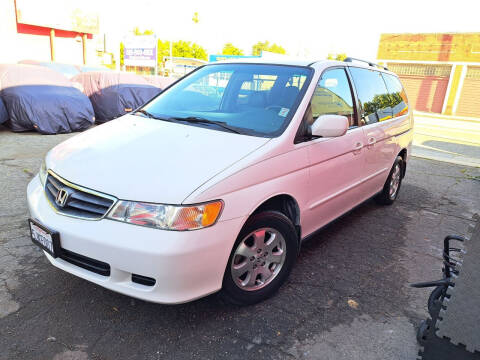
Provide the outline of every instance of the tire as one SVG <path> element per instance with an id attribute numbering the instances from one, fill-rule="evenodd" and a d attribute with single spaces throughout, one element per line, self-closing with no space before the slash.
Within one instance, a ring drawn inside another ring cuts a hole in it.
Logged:
<path id="1" fill-rule="evenodd" d="M 262 301 L 272 296 L 287 279 L 294 265 L 298 252 L 299 241 L 295 227 L 289 218 L 277 211 L 265 211 L 254 215 L 249 218 L 239 234 L 231 252 L 224 275 L 221 295 L 229 302 L 239 305 L 251 305 Z"/>
<path id="2" fill-rule="evenodd" d="M 397 156 L 387 179 L 381 192 L 375 196 L 376 202 L 382 205 L 391 205 L 396 199 L 400 190 L 403 177 L 402 175 L 404 164 L 402 157 Z"/>

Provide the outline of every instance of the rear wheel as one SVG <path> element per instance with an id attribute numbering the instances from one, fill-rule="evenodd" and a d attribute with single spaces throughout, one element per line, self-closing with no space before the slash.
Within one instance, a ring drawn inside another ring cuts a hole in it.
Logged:
<path id="1" fill-rule="evenodd" d="M 382 190 L 375 198 L 378 204 L 388 205 L 393 204 L 397 197 L 401 186 L 402 180 L 402 173 L 404 164 L 401 156 L 397 156 L 387 179 Z"/>
<path id="2" fill-rule="evenodd" d="M 223 279 L 223 295 L 227 300 L 236 304 L 244 305 L 253 304 L 264 300 L 273 295 L 285 281 L 293 268 L 298 251 L 298 238 L 295 228 L 290 219 L 280 212 L 272 211 L 267 211 L 253 215 L 247 222 L 239 235 L 232 250 Z"/>

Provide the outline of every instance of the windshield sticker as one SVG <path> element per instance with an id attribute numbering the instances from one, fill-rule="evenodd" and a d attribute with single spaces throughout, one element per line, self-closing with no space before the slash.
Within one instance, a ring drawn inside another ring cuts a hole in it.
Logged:
<path id="1" fill-rule="evenodd" d="M 281 108 L 281 109 L 278 114 L 279 116 L 286 117 L 288 115 L 289 111 L 289 109 L 287 108 Z"/>
<path id="2" fill-rule="evenodd" d="M 328 88 L 333 88 L 337 86 L 338 84 L 338 80 L 335 78 L 329 78 L 325 80 L 325 87 Z"/>

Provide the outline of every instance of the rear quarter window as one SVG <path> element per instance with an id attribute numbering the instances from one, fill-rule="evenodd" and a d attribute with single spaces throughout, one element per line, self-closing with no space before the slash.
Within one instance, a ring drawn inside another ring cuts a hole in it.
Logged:
<path id="1" fill-rule="evenodd" d="M 389 94 L 390 104 L 392 111 L 392 116 L 397 117 L 408 113 L 408 102 L 407 98 L 406 93 L 399 79 L 395 76 L 390 74 L 382 73 L 382 77 L 384 78 Z"/>

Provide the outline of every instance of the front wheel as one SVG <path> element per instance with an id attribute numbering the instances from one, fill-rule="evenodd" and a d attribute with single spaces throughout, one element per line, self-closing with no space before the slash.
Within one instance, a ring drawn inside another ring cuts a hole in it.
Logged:
<path id="1" fill-rule="evenodd" d="M 292 269 L 298 253 L 298 237 L 294 226 L 290 219 L 280 212 L 272 211 L 266 211 L 254 215 L 246 222 L 235 243 L 229 258 L 223 281 L 223 295 L 230 302 L 241 305 L 249 305 L 265 300 L 274 294 L 286 280 Z"/>
<path id="2" fill-rule="evenodd" d="M 404 164 L 401 156 L 397 156 L 387 179 L 382 190 L 375 198 L 378 204 L 387 205 L 393 204 L 397 197 L 401 186 L 402 180 L 402 173 Z"/>

